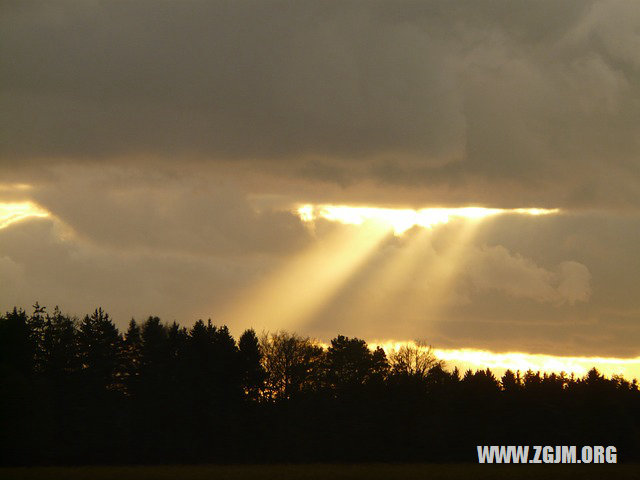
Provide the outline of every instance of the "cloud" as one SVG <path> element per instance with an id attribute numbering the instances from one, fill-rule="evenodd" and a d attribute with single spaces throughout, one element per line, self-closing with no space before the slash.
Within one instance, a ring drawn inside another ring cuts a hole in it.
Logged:
<path id="1" fill-rule="evenodd" d="M 113 162 L 114 157 L 200 164 L 202 169 L 222 169 L 243 175 L 246 168 L 260 168 L 272 176 L 263 188 L 274 190 L 281 177 L 313 180 L 317 186 L 334 184 L 342 195 L 370 202 L 387 192 L 398 203 L 478 203 L 496 206 L 541 206 L 638 208 L 640 176 L 635 160 L 639 152 L 640 72 L 634 46 L 640 42 L 634 26 L 640 15 L 639 6 L 623 2 L 537 2 L 516 6 L 509 2 L 462 2 L 454 7 L 438 2 L 257 2 L 143 1 L 129 2 L 22 2 L 3 5 L 0 46 L 5 65 L 0 100 L 4 140 L 2 163 L 12 166 L 48 162 Z M 307 192 L 295 181 L 289 186 L 298 196 Z"/>
<path id="2" fill-rule="evenodd" d="M 53 179 L 32 189 L 30 195 L 40 205 L 72 229 L 74 233 L 95 244 L 122 250 L 139 250 L 145 252 L 171 252 L 195 255 L 247 255 L 263 253 L 290 254 L 303 247 L 309 240 L 308 232 L 294 213 L 268 208 L 258 211 L 248 201 L 245 193 L 237 186 L 222 179 L 199 178 L 195 176 L 175 177 L 164 172 L 135 168 L 100 168 L 65 166 L 55 170 Z"/>
<path id="3" fill-rule="evenodd" d="M 51 307 L 58 305 L 64 310 L 76 315 L 84 314 L 101 305 L 110 312 L 122 328 L 132 316 L 142 320 L 152 314 L 158 314 L 168 321 L 175 319 L 187 325 L 199 318 L 215 317 L 222 302 L 258 271 L 268 266 L 270 262 L 172 253 L 152 254 L 142 251 L 125 252 L 89 243 L 75 236 L 64 237 L 59 234 L 61 226 L 53 219 L 37 219 L 14 224 L 0 232 L 0 250 L 3 254 L 0 263 L 0 308 L 7 309 L 15 305 L 28 308 L 36 301 Z"/>
<path id="4" fill-rule="evenodd" d="M 25 282 L 25 273 L 23 267 L 7 256 L 0 256 L 0 284 L 5 295 L 10 298 L 17 298 L 20 292 L 26 287 Z"/>
<path id="5" fill-rule="evenodd" d="M 530 260 L 517 255 L 512 254 L 502 246 L 484 248 L 479 251 L 477 257 L 470 261 L 468 273 L 475 288 L 480 291 L 493 289 L 500 290 L 515 297 L 530 298 L 541 301 L 551 301 L 556 299 L 556 292 L 552 285 L 553 273 L 538 266 Z"/>
<path id="6" fill-rule="evenodd" d="M 562 298 L 571 305 L 578 301 L 584 302 L 588 300 L 591 293 L 590 281 L 591 275 L 586 266 L 574 261 L 567 261 L 561 263 L 559 267 L 559 273 L 560 281 L 557 290 Z"/>
<path id="7" fill-rule="evenodd" d="M 576 301 L 587 302 L 591 292 L 590 281 L 591 275 L 586 265 L 573 261 L 564 261 L 557 266 L 554 272 L 539 266 L 533 261 L 520 255 L 512 253 L 503 246 L 499 245 L 490 247 L 485 246 L 472 253 L 466 269 L 466 274 L 477 291 L 490 290 L 498 290 L 517 298 L 527 298 L 542 302 L 568 303 L 572 306 Z"/>

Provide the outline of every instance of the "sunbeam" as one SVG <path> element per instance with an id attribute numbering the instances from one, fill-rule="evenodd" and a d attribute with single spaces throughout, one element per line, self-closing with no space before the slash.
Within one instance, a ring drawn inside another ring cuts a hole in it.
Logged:
<path id="1" fill-rule="evenodd" d="M 465 252 L 473 240 L 479 221 L 458 219 L 448 226 L 447 242 L 439 248 L 434 248 L 434 232 L 427 230 L 420 233 L 408 244 L 404 246 L 404 251 L 396 255 L 396 262 L 389 265 L 384 275 L 389 289 L 393 289 L 394 294 L 386 297 L 386 305 L 379 307 L 378 312 L 384 311 L 389 318 L 394 318 L 394 327 L 399 331 L 411 331 L 425 335 L 429 334 L 430 321 L 439 318 L 450 302 L 456 299 L 452 289 L 465 261 Z"/>
<path id="2" fill-rule="evenodd" d="M 428 262 L 428 257 L 432 256 L 433 252 L 429 239 L 431 232 L 427 230 L 421 230 L 413 233 L 392 248 L 367 276 L 365 280 L 354 291 L 345 308 L 344 318 L 354 323 L 351 329 L 364 331 L 367 326 L 362 324 L 376 317 L 397 318 L 398 304 L 410 297 L 415 296 L 406 294 L 407 290 L 411 285 L 414 272 L 417 264 Z"/>
<path id="3" fill-rule="evenodd" d="M 400 331 L 407 328 L 412 331 L 426 333 L 430 320 L 438 318 L 452 301 L 465 300 L 455 296 L 454 286 L 465 263 L 469 247 L 473 242 L 478 227 L 484 218 L 501 214 L 522 215 L 544 215 L 556 213 L 558 209 L 493 209 L 477 207 L 423 209 L 419 210 L 306 204 L 297 206 L 296 213 L 302 221 L 313 226 L 319 221 L 335 222 L 360 228 L 364 225 L 390 229 L 398 239 L 396 243 L 378 251 L 368 265 L 361 261 L 362 270 L 358 275 L 352 274 L 335 296 L 328 297 L 316 310 L 312 323 L 317 326 L 327 323 L 328 319 L 339 322 L 344 321 L 352 329 L 359 323 L 362 331 L 368 330 L 370 326 L 361 323 L 378 321 L 383 318 L 393 318 L 392 326 Z M 438 248 L 434 248 L 434 242 L 439 244 Z"/>
<path id="4" fill-rule="evenodd" d="M 318 239 L 313 247 L 287 262 L 284 266 L 242 295 L 241 299 L 223 310 L 222 318 L 232 320 L 235 325 L 271 329 L 295 329 L 332 298 L 345 282 L 364 264 L 375 249 L 386 236 L 391 234 L 390 230 L 375 223 L 367 222 L 359 228 L 342 228 L 323 239 Z"/>

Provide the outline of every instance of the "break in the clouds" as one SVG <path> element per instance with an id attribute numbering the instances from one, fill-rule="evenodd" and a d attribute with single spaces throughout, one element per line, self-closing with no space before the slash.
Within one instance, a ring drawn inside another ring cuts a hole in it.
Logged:
<path id="1" fill-rule="evenodd" d="M 622 1 L 509 2 L 491 1 L 139 1 L 38 1 L 2 2 L 0 20 L 0 256 L 0 309 L 40 302 L 79 314 L 102 304 L 120 324 L 152 313 L 189 323 L 199 317 L 227 322 L 232 327 L 293 328 L 325 338 L 340 333 L 381 340 L 425 338 L 437 346 L 587 355 L 637 355 L 640 313 L 637 246 L 640 241 L 640 5 Z M 474 222 L 459 219 L 428 229 L 412 228 L 400 236 L 364 225 L 345 225 L 320 220 L 311 225 L 295 213 L 304 203 L 397 208 L 482 206 L 498 209 L 539 208 L 560 209 L 550 216 L 502 214 Z"/>

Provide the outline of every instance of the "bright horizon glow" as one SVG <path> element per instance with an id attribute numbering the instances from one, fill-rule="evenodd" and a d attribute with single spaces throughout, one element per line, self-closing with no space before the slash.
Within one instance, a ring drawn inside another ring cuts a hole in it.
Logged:
<path id="1" fill-rule="evenodd" d="M 519 371 L 523 374 L 528 370 L 544 373 L 574 373 L 577 377 L 582 377 L 593 367 L 597 368 L 600 373 L 610 377 L 614 375 L 621 375 L 629 381 L 635 378 L 640 378 L 640 357 L 630 358 L 600 357 L 560 356 L 519 352 L 512 352 L 498 353 L 487 350 L 469 348 L 455 349 L 432 348 L 432 352 L 437 359 L 445 361 L 445 365 L 450 369 L 457 367 L 463 373 L 468 369 L 475 370 L 488 368 L 498 377 L 502 376 L 506 370 Z M 402 342 L 389 340 L 385 341 L 372 342 L 368 344 L 371 349 L 381 347 L 388 355 L 402 346 L 409 345 L 416 347 L 416 342 Z"/>
<path id="2" fill-rule="evenodd" d="M 303 222 L 312 222 L 320 218 L 345 224 L 360 225 L 368 221 L 379 223 L 390 226 L 398 237 L 414 226 L 430 229 L 439 224 L 444 224 L 455 218 L 476 220 L 495 215 L 511 213 L 529 215 L 545 215 L 557 213 L 558 209 L 527 208 L 505 209 L 477 207 L 444 208 L 403 209 L 364 207 L 324 204 L 319 205 L 305 204 L 297 207 L 296 212 Z"/>
<path id="3" fill-rule="evenodd" d="M 36 217 L 45 218 L 50 216 L 49 212 L 31 202 L 21 202 L 19 203 L 0 203 L 0 229 L 5 228 L 14 223 L 32 217 Z"/>

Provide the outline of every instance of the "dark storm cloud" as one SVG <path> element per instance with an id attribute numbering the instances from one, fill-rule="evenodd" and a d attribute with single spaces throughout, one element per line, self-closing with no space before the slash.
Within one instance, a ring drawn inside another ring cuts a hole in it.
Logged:
<path id="1" fill-rule="evenodd" d="M 631 2 L 310 2 L 211 2 L 137 1 L 133 2 L 4 2 L 1 24 L 3 163 L 12 165 L 55 158 L 71 161 L 133 155 L 199 161 L 209 165 L 235 159 L 234 165 L 268 161 L 267 169 L 278 175 L 299 176 L 358 190 L 361 181 L 369 179 L 380 189 L 396 189 L 396 201 L 462 203 L 636 207 L 640 193 L 637 157 L 640 150 L 640 38 L 637 30 L 640 8 Z M 375 189 L 361 190 L 362 202 L 375 199 Z"/>
<path id="2" fill-rule="evenodd" d="M 29 124 L 25 135 L 12 141 L 8 152 L 18 154 L 103 155 L 110 152 L 151 151 L 159 153 L 196 152 L 216 156 L 262 157 L 313 153 L 365 154 L 405 142 L 437 146 L 451 136 L 440 117 L 449 110 L 440 95 L 441 74 L 431 74 L 420 65 L 436 54 L 438 46 L 421 40 L 420 32 L 403 33 L 401 26 L 388 25 L 379 14 L 359 4 L 256 2 L 129 2 L 40 4 L 13 9 L 5 17 L 3 57 L 7 58 L 6 103 L 11 108 L 15 135 Z M 427 103 L 434 112 L 430 119 L 440 135 L 422 136 L 423 123 L 413 126 L 403 118 L 426 114 Z M 388 30 L 388 39 L 375 33 L 380 28 Z M 410 95 L 418 89 L 424 90 L 419 100 Z M 397 73 L 384 75 L 392 67 Z"/>

